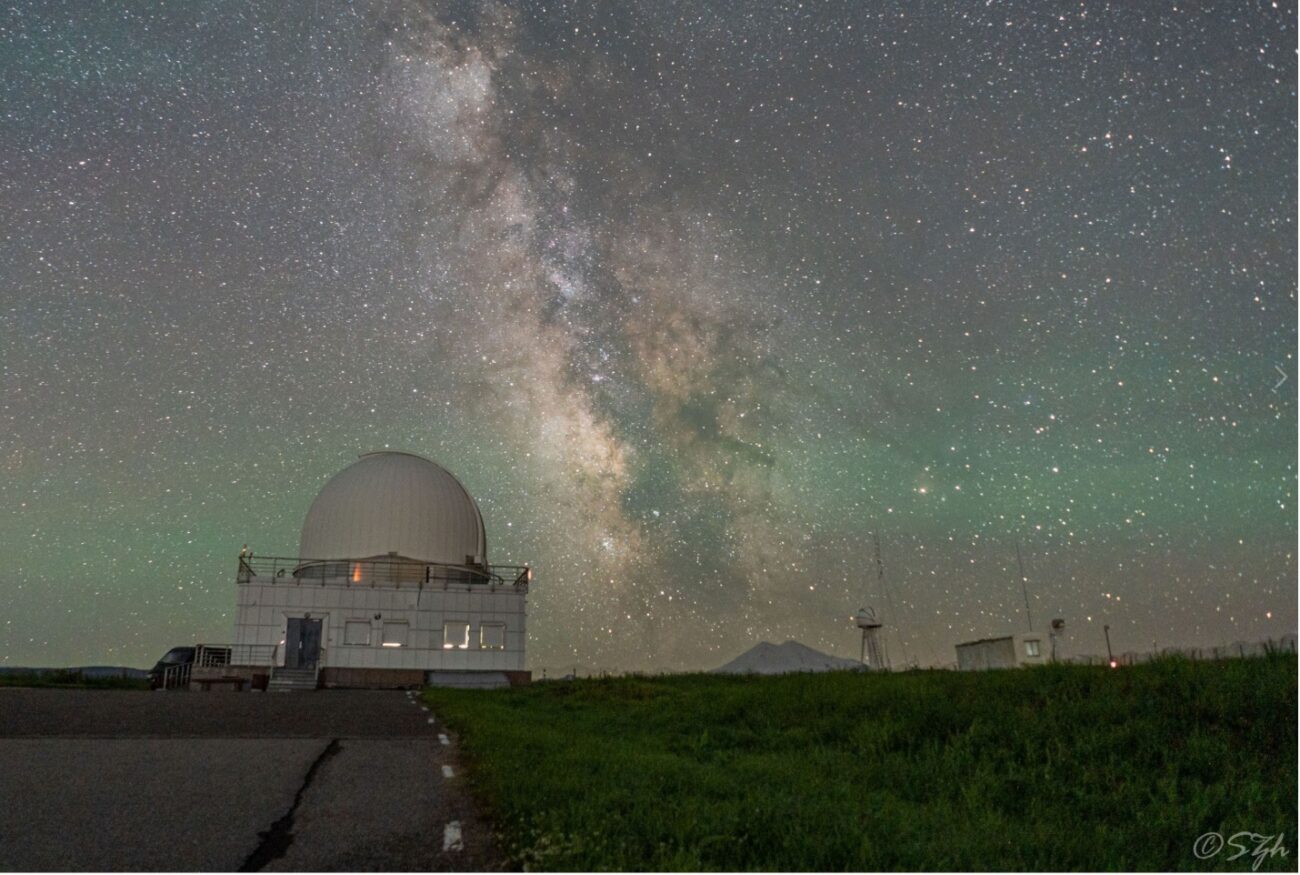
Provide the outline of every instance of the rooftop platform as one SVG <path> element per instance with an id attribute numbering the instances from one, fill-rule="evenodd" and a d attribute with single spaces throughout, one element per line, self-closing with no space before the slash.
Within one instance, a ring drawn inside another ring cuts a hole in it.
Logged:
<path id="1" fill-rule="evenodd" d="M 239 558 L 236 583 L 242 585 L 255 584 L 427 589 L 432 588 L 487 588 L 510 587 L 526 593 L 532 578 L 531 568 L 524 566 L 482 565 L 452 565 L 419 561 L 395 556 L 348 559 L 314 559 L 298 557 L 279 557 L 243 556 Z"/>

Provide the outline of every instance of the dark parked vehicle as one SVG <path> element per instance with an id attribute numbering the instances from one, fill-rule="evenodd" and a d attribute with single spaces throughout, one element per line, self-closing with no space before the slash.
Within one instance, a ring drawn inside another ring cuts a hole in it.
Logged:
<path id="1" fill-rule="evenodd" d="M 149 672 L 150 689 L 157 689 L 165 686 L 165 680 L 169 669 L 174 670 L 170 673 L 174 677 L 182 666 L 191 666 L 195 659 L 196 648 L 192 646 L 173 647 L 159 660 Z"/>

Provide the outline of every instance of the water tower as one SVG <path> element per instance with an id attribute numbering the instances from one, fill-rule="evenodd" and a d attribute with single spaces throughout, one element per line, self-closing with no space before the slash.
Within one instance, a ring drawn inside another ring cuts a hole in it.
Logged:
<path id="1" fill-rule="evenodd" d="M 856 616 L 856 624 L 862 631 L 862 645 L 861 660 L 864 665 L 873 670 L 889 670 L 880 636 L 881 623 L 877 618 L 873 608 L 868 607 L 860 609 Z"/>

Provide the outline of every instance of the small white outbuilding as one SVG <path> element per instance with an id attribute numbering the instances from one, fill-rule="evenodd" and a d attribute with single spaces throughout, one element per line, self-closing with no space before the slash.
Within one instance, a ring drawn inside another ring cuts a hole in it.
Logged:
<path id="1" fill-rule="evenodd" d="M 1050 657 L 1048 636 L 1030 632 L 977 640 L 956 645 L 957 665 L 958 670 L 981 670 L 1046 664 Z"/>
<path id="2" fill-rule="evenodd" d="M 424 684 L 495 686 L 526 682 L 531 675 L 525 670 L 526 600 L 532 572 L 526 567 L 491 566 L 488 561 L 486 531 L 477 503 L 457 478 L 436 463 L 406 452 L 368 453 L 326 482 L 305 516 L 297 557 L 240 556 L 234 641 L 223 658 L 219 648 L 209 647 L 210 662 L 224 662 L 223 670 L 278 689 L 329 687 L 409 687 Z M 202 657 L 195 668 L 196 682 L 206 673 Z"/>

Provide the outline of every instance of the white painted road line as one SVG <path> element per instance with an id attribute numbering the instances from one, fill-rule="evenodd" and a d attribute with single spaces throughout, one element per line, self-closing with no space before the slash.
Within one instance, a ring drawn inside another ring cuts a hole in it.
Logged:
<path id="1" fill-rule="evenodd" d="M 442 773 L 445 778 L 450 778 L 454 777 L 454 771 L 451 765 L 442 765 Z"/>
<path id="2" fill-rule="evenodd" d="M 429 710 L 427 706 L 421 705 L 421 710 L 426 711 L 426 712 Z"/>
<path id="3" fill-rule="evenodd" d="M 445 825 L 443 848 L 444 851 L 459 851 L 463 850 L 463 842 L 461 826 L 458 821 L 452 821 Z"/>
<path id="4" fill-rule="evenodd" d="M 435 720 L 431 715 L 427 720 L 428 725 L 429 724 L 434 724 Z"/>
<path id="5" fill-rule="evenodd" d="M 440 733 L 438 737 L 441 744 L 445 746 L 450 744 L 449 739 L 445 734 Z"/>

